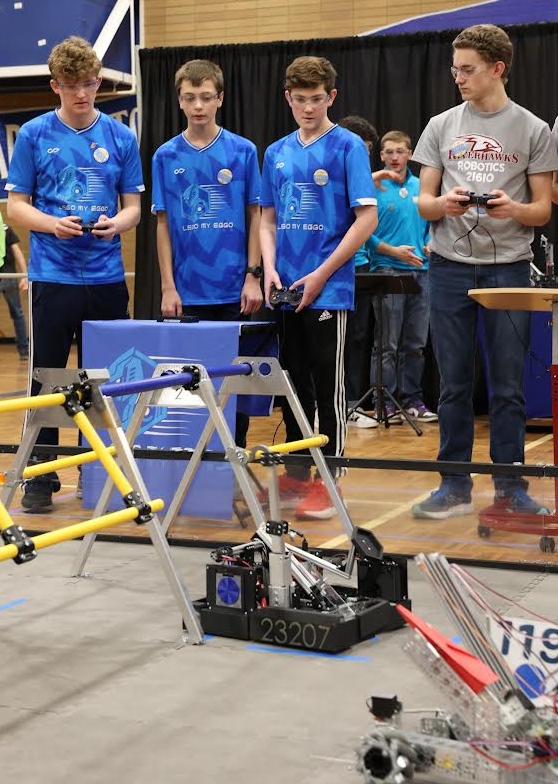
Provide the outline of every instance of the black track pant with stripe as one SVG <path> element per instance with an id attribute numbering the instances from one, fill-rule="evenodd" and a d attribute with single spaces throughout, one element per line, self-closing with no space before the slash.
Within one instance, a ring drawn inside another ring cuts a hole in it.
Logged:
<path id="1" fill-rule="evenodd" d="M 328 436 L 329 441 L 322 451 L 327 456 L 342 456 L 345 445 L 347 430 L 344 366 L 344 354 L 347 319 L 347 310 L 327 310 L 306 308 L 299 313 L 286 309 L 279 313 L 279 352 L 281 365 L 288 372 L 305 414 L 312 429 L 317 404 L 320 433 Z M 286 426 L 286 441 L 300 440 L 302 435 L 288 404 L 283 404 L 283 415 Z M 301 466 L 288 466 L 288 473 L 299 478 L 308 478 L 310 470 Z"/>

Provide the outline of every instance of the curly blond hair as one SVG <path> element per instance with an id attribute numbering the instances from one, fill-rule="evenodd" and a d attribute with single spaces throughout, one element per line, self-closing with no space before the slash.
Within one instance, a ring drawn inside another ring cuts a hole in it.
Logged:
<path id="1" fill-rule="evenodd" d="M 101 69 L 102 64 L 90 43 L 81 37 L 71 36 L 55 46 L 52 50 L 47 62 L 52 78 L 56 80 L 60 79 L 70 81 L 76 81 L 93 74 L 97 75 Z"/>

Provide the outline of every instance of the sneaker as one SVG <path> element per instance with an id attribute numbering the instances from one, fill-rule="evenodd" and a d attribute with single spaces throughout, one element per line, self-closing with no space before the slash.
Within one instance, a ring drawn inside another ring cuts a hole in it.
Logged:
<path id="1" fill-rule="evenodd" d="M 316 478 L 310 485 L 305 496 L 296 507 L 294 511 L 295 518 L 300 519 L 330 519 L 335 513 L 335 508 L 325 485 L 321 479 Z"/>
<path id="2" fill-rule="evenodd" d="M 458 495 L 447 488 L 443 486 L 432 492 L 428 498 L 412 507 L 412 513 L 414 518 L 430 519 L 445 519 L 449 517 L 459 516 L 473 513 L 474 509 L 470 496 Z"/>
<path id="3" fill-rule="evenodd" d="M 400 411 L 395 409 L 395 407 L 391 404 L 386 404 L 386 414 L 388 418 L 390 425 L 397 425 L 403 423 L 403 417 L 400 412 Z"/>
<path id="4" fill-rule="evenodd" d="M 25 353 L 20 353 L 19 356 L 20 360 L 22 360 L 27 361 L 29 358 L 29 353 L 27 352 L 23 352 Z"/>
<path id="5" fill-rule="evenodd" d="M 519 512 L 537 515 L 546 515 L 550 514 L 550 510 L 540 504 L 528 495 L 524 489 L 519 488 L 507 493 L 497 492 L 494 498 L 494 504 L 500 508 L 505 508 L 506 511 L 513 512 Z"/>
<path id="6" fill-rule="evenodd" d="M 427 406 L 422 402 L 416 402 L 406 407 L 406 412 L 410 418 L 422 422 L 437 422 L 438 418 L 437 414 L 429 410 Z"/>
<path id="7" fill-rule="evenodd" d="M 307 496 L 310 487 L 312 483 L 308 480 L 300 480 L 285 474 L 281 474 L 278 479 L 278 487 L 280 508 L 294 508 Z M 266 506 L 269 505 L 269 494 L 267 488 L 263 488 L 258 494 L 258 498 L 261 504 Z"/>
<path id="8" fill-rule="evenodd" d="M 366 415 L 361 409 L 357 408 L 350 413 L 347 420 L 348 426 L 363 429 L 376 428 L 378 424 L 377 420 L 373 417 Z"/>
<path id="9" fill-rule="evenodd" d="M 21 503 L 26 512 L 32 514 L 47 512 L 51 511 L 53 507 L 52 500 L 52 494 L 58 492 L 61 488 L 60 482 L 56 473 L 52 472 L 24 481 L 24 493 Z"/>

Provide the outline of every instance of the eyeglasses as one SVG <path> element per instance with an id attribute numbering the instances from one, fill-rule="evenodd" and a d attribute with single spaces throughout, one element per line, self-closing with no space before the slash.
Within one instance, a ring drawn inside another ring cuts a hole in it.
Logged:
<path id="1" fill-rule="evenodd" d="M 453 66 L 449 68 L 451 73 L 454 80 L 459 74 L 466 78 L 471 76 L 476 73 L 487 70 L 481 66 L 469 66 L 457 67 Z"/>
<path id="2" fill-rule="evenodd" d="M 179 101 L 188 105 L 193 105 L 199 101 L 200 102 L 205 105 L 209 104 L 220 97 L 220 94 L 209 94 L 195 95 L 191 94 L 185 95 L 179 95 Z"/>
<path id="3" fill-rule="evenodd" d="M 317 107 L 331 99 L 330 98 L 330 94 L 326 94 L 308 97 L 303 96 L 299 95 L 293 95 L 289 93 L 290 98 L 289 99 L 291 103 L 297 106 L 302 107 L 309 105 Z"/>
<path id="4" fill-rule="evenodd" d="M 64 91 L 70 94 L 76 94 L 82 91 L 82 90 L 88 92 L 96 89 L 100 84 L 101 79 L 97 78 L 86 82 L 70 84 L 65 84 L 58 81 L 57 82 L 58 87 Z"/>

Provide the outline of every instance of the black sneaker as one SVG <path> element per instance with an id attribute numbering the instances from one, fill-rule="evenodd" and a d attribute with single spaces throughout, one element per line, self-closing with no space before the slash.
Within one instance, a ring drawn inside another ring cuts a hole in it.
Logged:
<path id="1" fill-rule="evenodd" d="M 24 493 L 21 503 L 26 512 L 32 514 L 37 514 L 51 511 L 53 507 L 52 500 L 52 495 L 61 489 L 61 485 L 57 475 L 54 471 L 43 476 L 35 477 L 24 482 Z"/>

